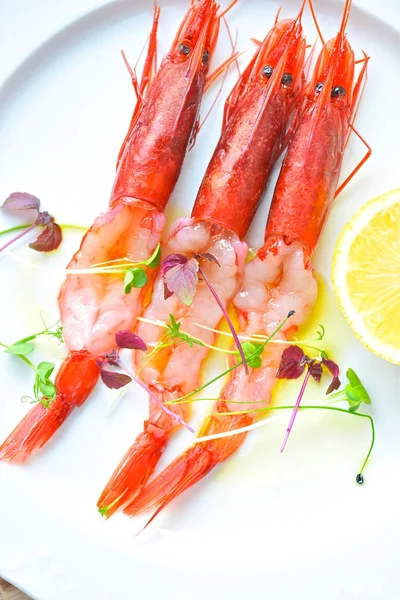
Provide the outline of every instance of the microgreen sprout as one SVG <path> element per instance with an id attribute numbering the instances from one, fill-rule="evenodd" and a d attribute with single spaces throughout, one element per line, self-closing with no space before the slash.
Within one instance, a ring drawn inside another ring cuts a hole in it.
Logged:
<path id="1" fill-rule="evenodd" d="M 175 321 L 173 315 L 169 314 L 170 319 L 169 323 L 144 317 L 137 317 L 137 320 L 163 328 L 167 330 L 162 339 L 164 341 L 170 339 L 178 339 L 188 343 L 191 347 L 195 344 L 207 347 L 212 350 L 226 354 L 232 354 L 237 355 L 237 351 L 229 350 L 210 344 L 196 337 L 192 336 L 181 330 L 181 323 Z M 152 351 L 160 349 L 164 347 L 172 345 L 171 343 L 162 343 L 160 346 L 161 340 L 160 340 Z"/>
<path id="2" fill-rule="evenodd" d="M 352 369 L 348 369 L 346 375 L 348 382 L 345 388 L 335 393 L 330 393 L 326 398 L 326 404 L 316 405 L 300 405 L 297 410 L 327 410 L 365 419 L 369 420 L 371 427 L 371 442 L 366 457 L 359 472 L 354 480 L 360 485 L 364 483 L 364 477 L 363 473 L 367 464 L 373 449 L 375 441 L 375 431 L 374 420 L 369 414 L 356 412 L 362 402 L 369 404 L 372 402 L 365 388 L 358 377 Z M 285 411 L 289 410 L 293 411 L 296 407 L 295 405 L 273 406 L 265 406 L 266 400 L 261 399 L 257 400 L 225 400 L 225 403 L 243 405 L 254 405 L 251 409 L 222 412 L 218 411 L 218 415 L 223 416 L 233 416 L 247 414 L 253 415 L 267 413 L 274 411 Z M 220 439 L 245 433 L 257 428 L 265 426 L 271 423 L 275 418 L 256 421 L 246 426 L 235 429 L 214 434 L 197 437 L 194 441 L 196 444 Z M 188 397 L 171 401 L 168 404 L 180 403 L 201 402 L 207 401 L 215 403 L 220 399 L 216 398 L 199 398 L 193 399 Z M 341 408 L 329 405 L 329 403 L 337 402 L 344 401 L 348 403 L 348 408 Z M 354 397 L 356 396 L 360 402 L 356 409 L 354 406 Z M 259 404 L 265 405 L 259 408 Z"/>
<path id="3" fill-rule="evenodd" d="M 2 246 L 0 248 L 0 252 L 38 226 L 42 226 L 43 230 L 39 235 L 36 240 L 29 244 L 30 248 L 42 252 L 49 252 L 58 248 L 62 240 L 62 234 L 60 226 L 55 222 L 54 217 L 46 211 L 40 211 L 40 201 L 37 197 L 27 193 L 15 192 L 8 197 L 0 208 L 12 211 L 23 211 L 32 210 L 36 212 L 36 220 L 31 224 L 22 226 L 22 231 Z M 19 228 L 11 228 L 5 232 L 15 231 Z"/>
<path id="4" fill-rule="evenodd" d="M 168 256 L 162 261 L 161 270 L 161 274 L 164 284 L 164 297 L 167 299 L 174 294 L 186 305 L 190 306 L 193 301 L 199 279 L 199 275 L 209 289 L 226 320 L 238 350 L 241 360 L 246 372 L 249 372 L 247 361 L 243 348 L 232 322 L 223 303 L 219 297 L 214 287 L 206 275 L 199 261 L 204 261 L 213 262 L 219 266 L 221 265 L 213 254 L 209 253 L 203 254 L 196 254 L 190 259 L 181 254 L 172 254 Z"/>
<path id="5" fill-rule="evenodd" d="M 106 274 L 104 275 L 120 274 L 124 275 L 124 290 L 125 294 L 129 294 L 133 288 L 142 288 L 148 283 L 148 276 L 144 268 L 147 267 L 151 269 L 155 269 L 159 266 L 161 257 L 161 245 L 159 243 L 152 254 L 148 259 L 141 261 L 134 261 L 128 258 L 121 258 L 94 264 L 89 267 L 84 269 L 76 268 L 66 269 L 66 275 L 83 275 L 81 274 L 93 275 Z"/>
<path id="6" fill-rule="evenodd" d="M 348 383 L 342 393 L 338 392 L 335 399 L 346 399 L 349 405 L 349 410 L 353 412 L 357 411 L 362 403 L 371 404 L 371 400 L 365 388 L 356 373 L 350 367 L 347 371 L 346 376 L 348 380 Z"/>
<path id="7" fill-rule="evenodd" d="M 34 393 L 36 401 L 41 402 L 47 409 L 56 398 L 57 391 L 55 386 L 50 377 L 53 372 L 55 367 L 54 363 L 44 361 L 39 363 L 36 369 L 34 387 Z"/>
<path id="8" fill-rule="evenodd" d="M 192 348 L 194 344 L 204 346 L 204 343 L 200 340 L 180 331 L 181 323 L 176 322 L 174 316 L 170 313 L 170 324 L 167 324 L 167 334 L 172 340 L 178 339 L 187 343 Z"/>
<path id="9" fill-rule="evenodd" d="M 33 352 L 35 348 L 33 342 L 37 338 L 41 336 L 48 336 L 57 339 L 61 344 L 64 340 L 63 339 L 62 327 L 59 321 L 54 325 L 48 327 L 42 319 L 45 329 L 41 331 L 21 339 L 17 341 L 10 345 L 2 344 L 6 349 L 6 353 L 25 356 Z"/>
<path id="10" fill-rule="evenodd" d="M 56 389 L 54 384 L 50 379 L 55 367 L 54 363 L 43 361 L 36 366 L 26 357 L 35 350 L 34 341 L 41 336 L 47 336 L 57 339 L 61 344 L 63 341 L 62 328 L 58 321 L 54 326 L 47 327 L 42 317 L 41 318 L 45 328 L 44 330 L 21 339 L 9 345 L 0 341 L 0 346 L 4 347 L 6 353 L 17 356 L 34 371 L 35 375 L 34 386 L 34 398 L 27 396 L 22 397 L 22 401 L 41 402 L 47 409 L 56 397 Z"/>
<path id="11" fill-rule="evenodd" d="M 194 431 L 181 417 L 167 407 L 152 390 L 130 371 L 122 361 L 119 352 L 122 348 L 137 350 L 146 351 L 147 347 L 144 341 L 137 335 L 127 330 L 119 330 L 115 336 L 116 348 L 100 357 L 96 362 L 97 365 L 100 369 L 100 375 L 103 382 L 106 386 L 112 389 L 119 389 L 134 381 L 145 390 L 164 412 L 179 422 L 193 434 Z M 116 371 L 110 370 L 109 366 L 119 368 L 121 371 Z"/>
<path id="12" fill-rule="evenodd" d="M 125 294 L 129 294 L 133 288 L 141 288 L 145 286 L 148 281 L 148 277 L 146 273 L 143 268 L 139 267 L 134 267 L 126 270 L 124 280 L 124 290 Z"/>
<path id="13" fill-rule="evenodd" d="M 241 360 L 239 361 L 210 380 L 198 388 L 181 397 L 169 402 L 169 404 L 181 403 L 188 398 L 198 393 L 220 379 L 224 377 L 239 367 L 243 364 Z M 247 350 L 249 362 L 251 362 L 261 356 L 261 354 L 265 347 L 282 328 L 291 317 L 296 313 L 292 309 L 288 314 L 265 341 L 260 345 L 262 346 L 255 347 L 254 351 Z"/>
<path id="14" fill-rule="evenodd" d="M 124 288 L 125 294 L 129 294 L 132 288 L 141 288 L 145 286 L 148 281 L 148 277 L 146 271 L 140 266 L 135 266 L 132 268 L 128 268 L 125 272 L 124 284 Z M 161 258 L 161 246 L 159 243 L 151 256 L 146 260 L 141 263 L 137 263 L 137 265 L 143 265 L 153 269 L 157 268 L 159 266 Z"/>
<path id="15" fill-rule="evenodd" d="M 166 348 L 174 346 L 178 340 L 179 341 L 188 344 L 191 348 L 195 345 L 206 347 L 212 350 L 229 354 L 236 354 L 236 351 L 226 350 L 205 342 L 198 338 L 192 336 L 181 330 L 181 323 L 176 321 L 173 315 L 169 315 L 170 320 L 168 323 L 161 321 L 157 321 L 143 317 L 138 317 L 138 320 L 147 323 L 155 325 L 164 328 L 166 331 L 160 338 L 154 348 L 143 357 L 139 364 L 138 371 L 139 373 L 144 367 L 149 362 L 161 351 Z"/>
<path id="16" fill-rule="evenodd" d="M 369 414 L 355 412 L 348 409 L 325 405 L 300 405 L 299 410 L 319 410 L 332 411 L 366 419 L 370 422 L 371 428 L 371 440 L 369 448 L 359 473 L 355 476 L 355 481 L 361 486 L 364 482 L 364 477 L 363 473 L 370 457 L 375 443 L 375 428 L 373 419 Z M 270 419 L 264 419 L 255 422 L 247 426 L 217 434 L 199 437 L 194 440 L 195 443 L 200 443 L 234 435 L 238 435 L 269 424 L 273 421 Z M 252 414 L 256 412 L 261 413 L 266 413 L 270 411 L 279 411 L 294 410 L 295 405 L 289 405 L 285 406 L 276 406 L 260 408 L 256 408 L 240 411 L 234 411 L 217 413 L 222 416 L 231 416 L 245 414 Z M 216 398 L 208 399 L 217 402 Z"/>

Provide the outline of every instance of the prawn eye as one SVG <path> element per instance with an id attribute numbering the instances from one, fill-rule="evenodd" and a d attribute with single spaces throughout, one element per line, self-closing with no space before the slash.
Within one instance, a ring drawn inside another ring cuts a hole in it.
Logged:
<path id="1" fill-rule="evenodd" d="M 190 53 L 191 49 L 189 45 L 185 43 L 180 43 L 178 46 L 178 53 L 183 56 L 186 56 Z"/>
<path id="2" fill-rule="evenodd" d="M 320 82 L 315 86 L 315 90 L 318 94 L 319 93 L 322 91 L 323 87 L 323 83 L 321 82 Z"/>
<path id="3" fill-rule="evenodd" d="M 269 78 L 270 78 L 273 72 L 273 68 L 269 65 L 265 65 L 262 69 L 262 73 L 264 77 Z"/>
<path id="4" fill-rule="evenodd" d="M 334 86 L 336 87 L 332 88 L 331 95 L 332 98 L 341 97 L 345 96 L 346 94 L 345 89 L 341 86 Z"/>
<path id="5" fill-rule="evenodd" d="M 281 83 L 287 87 L 293 84 L 293 78 L 291 74 L 289 73 L 284 73 L 281 80 Z"/>
<path id="6" fill-rule="evenodd" d="M 207 65 L 209 61 L 210 57 L 209 51 L 207 50 L 205 50 L 205 51 L 202 58 L 202 63 L 203 65 Z"/>

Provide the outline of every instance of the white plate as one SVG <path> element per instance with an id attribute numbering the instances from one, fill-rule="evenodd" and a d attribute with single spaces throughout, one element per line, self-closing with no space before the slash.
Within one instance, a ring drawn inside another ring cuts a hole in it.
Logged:
<path id="1" fill-rule="evenodd" d="M 1 465 L 0 517 L 1 521 L 0 574 L 38 600 L 139 599 L 189 600 L 250 597 L 255 598 L 326 600 L 395 600 L 400 597 L 398 581 L 399 499 L 398 495 L 399 381 L 397 368 L 369 354 L 353 336 L 332 301 L 325 312 L 329 343 L 338 348 L 342 367 L 352 366 L 366 383 L 373 399 L 372 413 L 376 420 L 377 441 L 363 488 L 353 482 L 369 442 L 369 427 L 355 419 L 301 415 L 284 455 L 277 452 L 287 420 L 279 420 L 251 434 L 239 454 L 165 510 L 145 536 L 134 538 L 142 522 L 118 514 L 105 523 L 96 512 L 95 502 L 107 478 L 141 426 L 146 410 L 146 398 L 135 389 L 110 412 L 111 393 L 99 387 L 82 408 L 77 410 L 45 449 L 24 466 Z M 61 222 L 88 223 L 107 206 L 117 152 L 128 125 L 133 103 L 132 88 L 118 51 L 123 47 L 132 60 L 137 56 L 151 24 L 152 0 L 122 0 L 103 4 L 100 0 L 71 0 L 67 3 L 42 0 L 2 0 L 0 47 L 0 200 L 16 189 L 33 192 Z M 316 267 L 327 279 L 333 246 L 342 225 L 368 198 L 398 186 L 398 140 L 393 129 L 398 118 L 397 32 L 393 27 L 398 3 L 367 0 L 354 5 L 348 30 L 357 54 L 363 47 L 372 56 L 368 82 L 356 125 L 374 149 L 372 158 L 335 203 L 316 255 Z M 38 329 L 41 309 L 50 320 L 57 314 L 55 299 L 62 276 L 62 267 L 80 239 L 70 233 L 58 258 L 35 256 L 23 243 L 14 251 L 57 270 L 48 272 L 21 266 L 9 257 L 1 256 L 1 339 L 12 341 Z M 220 132 L 221 100 L 200 134 L 195 148 L 190 154 L 168 210 L 175 215 L 190 210 L 199 182 Z M 1 353 L 0 393 L 2 410 L 0 436 L 2 440 L 29 408 L 18 400 L 32 386 L 26 366 Z M 239 48 L 252 51 L 249 36 L 262 37 L 272 24 L 279 2 L 259 0 L 241 0 L 228 17 L 233 31 L 240 28 Z M 183 0 L 161 0 L 160 50 L 165 52 L 188 3 Z M 343 3 L 333 0 L 314 0 L 321 25 L 327 37 L 337 32 Z M 256 247 L 261 241 L 272 184 L 247 239 Z M 66 350 L 44 342 L 40 348 L 41 356 L 58 360 Z M 190 441 L 184 432 L 173 441 L 162 464 Z M 344 171 L 348 171 L 362 151 L 353 141 L 346 155 Z M 222 32 L 216 63 L 229 51 L 226 32 Z M 286 1 L 283 14 L 291 16 L 298 11 L 299 1 Z M 304 23 L 312 41 L 316 34 L 308 14 Z M 233 69 L 223 91 L 226 95 L 235 78 Z M 1 229 L 12 222 L 1 215 Z"/>

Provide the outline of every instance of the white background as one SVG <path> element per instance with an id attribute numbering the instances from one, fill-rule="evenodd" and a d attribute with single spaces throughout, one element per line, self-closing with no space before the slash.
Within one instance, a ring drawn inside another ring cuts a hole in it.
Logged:
<path id="1" fill-rule="evenodd" d="M 356 342 L 330 296 L 322 315 L 327 328 L 327 344 L 336 350 L 342 367 L 353 366 L 371 392 L 378 441 L 362 488 L 353 481 L 370 441 L 367 424 L 342 417 L 299 415 L 297 427 L 283 456 L 278 451 L 287 419 L 282 419 L 254 432 L 236 457 L 172 505 L 141 538 L 133 538 L 142 523 L 119 514 L 106 523 L 98 515 L 94 504 L 110 473 L 139 430 L 146 415 L 146 400 L 138 390 L 131 392 L 111 411 L 112 394 L 99 388 L 81 409 L 77 410 L 42 453 L 22 467 L 0 464 L 0 573 L 38 600 L 133 598 L 179 600 L 232 597 L 322 600 L 397 600 L 400 596 L 398 576 L 399 524 L 398 462 L 399 456 L 399 369 L 371 355 Z M 134 62 L 151 26 L 152 1 L 122 0 L 103 4 L 95 0 L 72 0 L 58 3 L 42 0 L 1 0 L 0 11 L 0 199 L 17 190 L 33 192 L 60 221 L 87 224 L 107 205 L 118 149 L 127 128 L 133 104 L 133 92 L 118 51 L 123 47 Z M 315 258 L 316 269 L 328 280 L 332 251 L 340 229 L 357 208 L 373 196 L 398 186 L 398 37 L 393 27 L 399 22 L 397 2 L 355 2 L 349 25 L 349 38 L 358 54 L 363 47 L 371 56 L 369 79 L 356 126 L 373 147 L 373 157 L 335 202 Z M 49 267 L 49 272 L 22 265 L 9 256 L 1 257 L 2 282 L 0 340 L 12 341 L 39 329 L 41 309 L 50 323 L 57 315 L 55 300 L 65 262 L 79 242 L 79 235 L 70 233 L 57 257 L 36 256 L 23 244 L 14 249 L 22 259 Z M 189 211 L 219 132 L 222 106 L 219 102 L 186 160 L 183 173 L 169 205 L 169 218 Z M 18 400 L 31 389 L 28 369 L 13 358 L 0 354 L 0 436 L 2 440 L 29 408 Z M 252 50 L 249 37 L 263 37 L 271 25 L 279 3 L 260 0 L 240 0 L 228 18 L 233 29 L 240 27 L 239 49 L 249 49 L 243 60 L 244 65 Z M 183 0 L 163 0 L 159 35 L 161 51 L 165 51 L 187 6 Z M 316 0 L 315 7 L 327 38 L 337 32 L 342 4 L 335 0 Z M 247 238 L 255 248 L 261 243 L 273 182 Z M 66 350 L 51 343 L 40 344 L 38 358 L 61 359 Z M 347 173 L 363 152 L 357 142 L 350 144 L 343 169 Z M 184 431 L 170 447 L 163 464 L 191 441 Z M 230 51 L 223 30 L 215 64 Z M 284 16 L 295 15 L 299 2 L 284 3 Z M 308 14 L 304 21 L 312 43 L 316 35 Z M 223 95 L 229 91 L 236 74 L 231 70 Z M 18 220 L 1 216 L 1 229 Z M 295 387 L 284 392 L 294 399 Z M 210 92 L 203 107 L 213 100 Z"/>

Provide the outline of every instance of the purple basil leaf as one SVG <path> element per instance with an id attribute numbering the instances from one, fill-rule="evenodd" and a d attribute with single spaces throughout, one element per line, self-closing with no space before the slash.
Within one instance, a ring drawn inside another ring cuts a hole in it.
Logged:
<path id="1" fill-rule="evenodd" d="M 54 250 L 58 248 L 62 240 L 62 235 L 61 228 L 56 223 L 50 222 L 40 234 L 36 240 L 28 245 L 33 249 L 42 252 L 48 252 Z"/>
<path id="2" fill-rule="evenodd" d="M 39 212 L 36 222 L 36 224 L 39 224 L 45 226 L 49 225 L 49 224 L 54 222 L 54 217 L 47 212 L 48 211 L 42 211 L 44 212 Z"/>
<path id="3" fill-rule="evenodd" d="M 164 300 L 166 300 L 172 296 L 173 294 L 174 293 L 170 291 L 164 281 Z"/>
<path id="4" fill-rule="evenodd" d="M 11 194 L 4 202 L 1 208 L 5 208 L 11 210 L 27 210 L 31 209 L 39 211 L 40 201 L 36 196 L 26 193 L 20 192 L 16 192 Z"/>
<path id="5" fill-rule="evenodd" d="M 171 254 L 164 259 L 161 264 L 161 275 L 164 279 L 165 274 L 171 269 L 179 265 L 187 264 L 188 260 L 184 255 L 180 254 Z"/>
<path id="6" fill-rule="evenodd" d="M 322 375 L 322 367 L 321 362 L 317 361 L 310 361 L 312 362 L 308 363 L 308 368 L 310 372 L 310 374 L 314 379 L 316 381 L 319 383 L 321 379 Z"/>
<path id="7" fill-rule="evenodd" d="M 332 360 L 323 358 L 322 363 L 330 372 L 332 374 L 333 378 L 326 392 L 328 394 L 335 390 L 336 390 L 340 387 L 339 372 L 339 366 Z"/>
<path id="8" fill-rule="evenodd" d="M 220 267 L 221 266 L 219 262 L 215 256 L 213 254 L 209 253 L 196 253 L 194 256 L 194 258 L 199 259 L 203 259 L 208 261 L 209 262 L 213 262 L 219 266 Z"/>
<path id="9" fill-rule="evenodd" d="M 295 346 L 290 346 L 284 350 L 279 367 L 275 376 L 280 379 L 296 379 L 301 376 L 305 367 L 305 363 L 304 361 L 305 355 L 303 351 L 300 347 L 293 345 Z"/>
<path id="10" fill-rule="evenodd" d="M 116 349 L 112 349 L 109 353 L 105 353 L 102 358 L 102 364 L 108 364 L 116 366 L 119 366 L 119 354 L 117 350 Z"/>
<path id="11" fill-rule="evenodd" d="M 130 349 L 146 351 L 147 350 L 147 346 L 143 340 L 137 335 L 128 330 L 119 330 L 115 335 L 115 339 L 116 343 L 119 348 L 123 348 Z"/>
<path id="12" fill-rule="evenodd" d="M 198 272 L 199 266 L 196 259 L 192 258 L 185 263 L 178 264 L 167 271 L 163 277 L 168 290 L 177 296 L 185 305 L 190 306 L 193 300 L 196 291 L 196 287 L 198 280 Z"/>
<path id="13" fill-rule="evenodd" d="M 132 381 L 131 377 L 125 374 L 111 371 L 102 368 L 100 373 L 102 381 L 108 388 L 113 389 L 118 389 L 128 384 Z"/>

